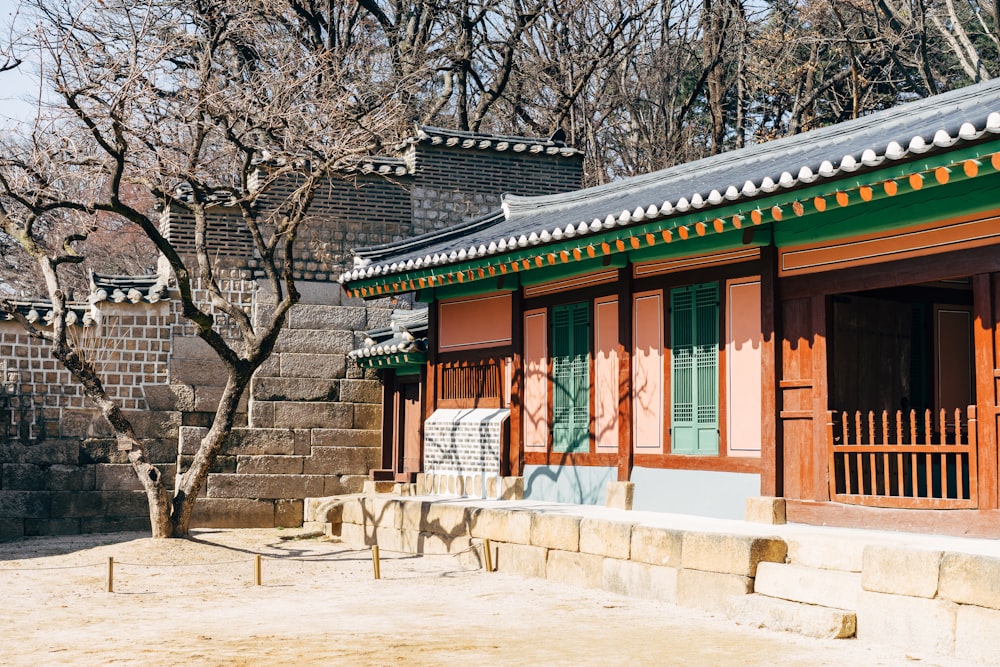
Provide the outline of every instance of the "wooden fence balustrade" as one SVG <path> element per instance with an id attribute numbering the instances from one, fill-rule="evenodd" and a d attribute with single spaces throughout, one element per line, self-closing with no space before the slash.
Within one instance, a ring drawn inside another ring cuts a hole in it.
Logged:
<path id="1" fill-rule="evenodd" d="M 964 421 L 961 408 L 952 413 L 927 411 L 865 412 L 829 412 L 828 439 L 830 445 L 830 497 L 838 502 L 880 507 L 935 509 L 975 508 L 977 504 L 977 438 L 975 406 L 969 406 Z"/>
<path id="2" fill-rule="evenodd" d="M 441 364 L 441 375 L 439 399 L 438 403 L 440 407 L 499 407 L 502 389 L 501 365 L 495 360 L 489 359 L 480 361 L 448 362 Z"/>

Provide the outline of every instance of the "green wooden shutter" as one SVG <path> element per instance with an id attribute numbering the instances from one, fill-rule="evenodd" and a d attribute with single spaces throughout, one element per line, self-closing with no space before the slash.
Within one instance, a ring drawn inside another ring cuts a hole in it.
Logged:
<path id="1" fill-rule="evenodd" d="M 671 448 L 673 453 L 690 454 L 717 454 L 719 441 L 718 410 L 718 286 L 715 282 L 674 289 L 671 294 Z"/>
<path id="2" fill-rule="evenodd" d="M 590 356 L 590 346 L 589 305 L 585 302 L 553 307 L 553 314 L 553 449 L 557 452 L 589 451 Z"/>

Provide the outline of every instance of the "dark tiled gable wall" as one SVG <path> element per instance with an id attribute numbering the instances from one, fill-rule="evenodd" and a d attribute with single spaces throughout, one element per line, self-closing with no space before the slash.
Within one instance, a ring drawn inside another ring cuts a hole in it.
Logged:
<path id="1" fill-rule="evenodd" d="M 413 168 L 413 175 L 387 177 L 373 174 L 361 174 L 333 180 L 316 195 L 308 224 L 300 231 L 294 265 L 296 279 L 332 283 L 352 263 L 352 248 L 381 244 L 452 226 L 498 209 L 502 194 L 541 195 L 578 189 L 582 182 L 582 156 L 552 156 L 541 153 L 452 148 L 418 143 L 407 148 L 406 160 Z M 250 239 L 237 210 L 220 207 L 212 211 L 208 234 L 214 253 L 230 266 L 257 268 Z M 185 211 L 171 211 L 167 218 L 167 233 L 183 254 L 193 252 L 193 217 Z M 294 178 L 272 186 L 258 202 L 265 209 L 287 197 L 297 187 Z"/>

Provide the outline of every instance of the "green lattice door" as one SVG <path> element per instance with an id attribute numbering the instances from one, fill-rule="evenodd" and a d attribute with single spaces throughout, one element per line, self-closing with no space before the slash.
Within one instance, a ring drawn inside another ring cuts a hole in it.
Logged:
<path id="1" fill-rule="evenodd" d="M 557 452 L 584 452 L 589 450 L 590 358 L 590 315 L 588 302 L 555 306 L 553 310 L 553 449 Z"/>
<path id="2" fill-rule="evenodd" d="M 671 294 L 671 451 L 680 454 L 717 454 L 719 445 L 718 390 L 719 305 L 717 282 L 674 289 Z"/>

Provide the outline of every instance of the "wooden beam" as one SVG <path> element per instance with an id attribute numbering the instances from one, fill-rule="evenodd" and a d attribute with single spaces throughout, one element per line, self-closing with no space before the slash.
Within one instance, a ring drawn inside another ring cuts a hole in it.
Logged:
<path id="1" fill-rule="evenodd" d="M 626 482 L 630 480 L 633 466 L 633 445 L 632 362 L 631 357 L 633 336 L 632 317 L 633 319 L 632 272 L 631 266 L 627 266 L 621 273 L 618 292 L 619 338 L 618 353 L 619 367 L 618 453 L 618 481 Z"/>
<path id="2" fill-rule="evenodd" d="M 998 463 L 997 440 L 997 357 L 996 350 L 998 313 L 996 309 L 1000 285 L 996 274 L 981 273 L 973 277 L 974 316 L 973 331 L 975 354 L 976 401 L 978 428 L 978 492 L 980 509 L 993 509 L 998 507 Z"/>
<path id="3" fill-rule="evenodd" d="M 783 493 L 783 451 L 779 434 L 780 422 L 778 416 L 780 409 L 777 387 L 779 380 L 781 345 L 776 343 L 780 338 L 780 302 L 778 294 L 778 279 L 777 249 L 772 245 L 761 249 L 761 380 L 762 384 L 761 403 L 761 496 L 780 497 Z"/>

